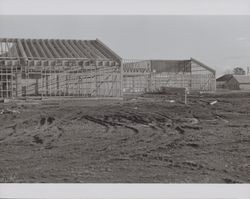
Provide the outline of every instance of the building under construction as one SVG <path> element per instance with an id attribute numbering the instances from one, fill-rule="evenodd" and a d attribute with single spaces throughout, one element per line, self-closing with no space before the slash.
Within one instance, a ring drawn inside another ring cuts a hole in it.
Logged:
<path id="1" fill-rule="evenodd" d="M 50 97 L 54 96 L 61 97 L 66 97 L 70 96 L 77 97 L 122 97 L 122 81 L 121 58 L 99 40 L 69 40 L 47 39 L 0 39 L 0 98 L 37 97 Z"/>
<path id="2" fill-rule="evenodd" d="M 192 58 L 188 60 L 123 60 L 123 91 L 127 93 L 145 92 L 149 92 L 158 91 L 163 87 L 169 87 L 186 88 L 190 91 L 201 91 L 208 92 L 215 91 L 216 87 L 215 70 L 214 70 L 196 59 Z"/>
<path id="3" fill-rule="evenodd" d="M 31 97 L 38 97 L 42 99 L 50 97 L 83 97 L 87 98 L 94 97 L 108 97 L 119 98 L 123 96 L 123 93 L 135 93 L 148 92 L 160 89 L 162 87 L 169 87 L 188 88 L 189 90 L 204 91 L 215 91 L 216 86 L 215 79 L 215 71 L 204 64 L 192 58 L 188 60 L 124 60 L 99 40 L 70 40 L 48 39 L 8 39 L 4 38 L 0 40 L 0 98 L 10 98 L 15 99 Z"/>

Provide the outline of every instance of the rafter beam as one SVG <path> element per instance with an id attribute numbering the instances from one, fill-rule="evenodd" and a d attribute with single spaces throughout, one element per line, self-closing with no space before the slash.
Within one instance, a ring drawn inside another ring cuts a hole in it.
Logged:
<path id="1" fill-rule="evenodd" d="M 82 52 L 84 53 L 86 57 L 90 58 L 94 58 L 93 57 L 91 54 L 92 53 L 89 53 L 86 49 L 81 46 L 81 42 L 79 39 L 78 41 L 74 41 L 76 45 L 81 51 Z"/>
<path id="2" fill-rule="evenodd" d="M 73 49 L 74 47 L 74 50 L 81 56 L 79 57 L 86 58 L 87 57 L 78 47 L 74 42 L 75 41 L 70 40 L 69 43 L 72 47 Z"/>
<path id="3" fill-rule="evenodd" d="M 72 54 L 62 42 L 62 40 L 56 40 L 61 47 L 64 52 L 65 52 L 67 58 L 68 57 L 74 58 L 74 56 L 72 56 Z"/>
<path id="4" fill-rule="evenodd" d="M 17 43 L 17 47 L 18 47 L 23 58 L 27 59 L 27 56 L 24 49 L 22 44 L 20 40 L 18 38 Z"/>
<path id="5" fill-rule="evenodd" d="M 75 55 L 73 56 L 80 58 L 79 54 L 74 50 L 74 49 L 67 41 L 63 40 L 62 41 L 62 42 L 66 47 L 67 48 Z"/>
<path id="6" fill-rule="evenodd" d="M 10 48 L 8 40 L 7 42 L 5 42 L 6 47 L 7 45 L 7 51 L 6 52 L 8 57 L 13 57 L 11 55 Z"/>
<path id="7" fill-rule="evenodd" d="M 195 59 L 191 57 L 190 61 L 191 59 L 191 63 L 192 61 L 199 65 L 202 65 L 200 66 L 208 70 L 214 74 L 215 76 L 216 71 L 208 66 Z"/>
<path id="8" fill-rule="evenodd" d="M 61 48 L 55 40 L 51 40 L 51 43 L 54 47 L 60 54 L 60 57 L 65 58 L 67 57 L 63 50 Z"/>
<path id="9" fill-rule="evenodd" d="M 39 44 L 39 40 L 35 40 L 35 42 L 39 49 L 41 53 L 44 58 L 47 58 L 47 56 L 42 47 L 40 43 Z"/>
<path id="10" fill-rule="evenodd" d="M 99 58 L 105 58 L 105 57 L 97 48 L 93 47 L 92 43 L 90 42 L 92 41 L 86 41 L 86 45 L 93 51 L 94 51 L 97 56 L 99 56 Z"/>
<path id="11" fill-rule="evenodd" d="M 59 58 L 63 56 L 60 56 L 60 55 L 57 51 L 53 44 L 52 44 L 51 40 L 48 40 L 47 42 L 54 55 Z"/>
<path id="12" fill-rule="evenodd" d="M 10 48 L 10 50 L 13 55 L 13 57 L 19 57 L 17 50 L 17 48 L 16 41 L 12 40 L 8 41 L 13 45 L 8 47 Z"/>
<path id="13" fill-rule="evenodd" d="M 37 50 L 33 44 L 33 41 L 35 41 L 30 39 L 28 40 L 30 43 L 30 45 L 35 54 L 37 58 L 40 58 L 40 56 Z"/>
<path id="14" fill-rule="evenodd" d="M 91 54 L 92 57 L 94 58 L 98 58 L 98 56 L 97 56 L 93 53 L 92 52 L 92 51 L 85 43 L 85 42 L 80 40 L 79 42 L 80 42 L 83 47 L 83 48 L 88 50 L 89 54 Z"/>
<path id="15" fill-rule="evenodd" d="M 48 48 L 45 42 L 45 40 L 41 40 L 41 44 L 45 51 L 44 51 L 47 55 L 49 58 L 53 58 L 53 56 L 49 49 Z"/>
<path id="16" fill-rule="evenodd" d="M 25 39 L 21 40 L 23 41 L 25 48 L 27 52 L 29 58 L 32 58 L 33 56 L 26 41 Z"/>
<path id="17" fill-rule="evenodd" d="M 116 61 L 119 61 L 120 65 L 122 61 L 122 58 L 117 54 L 110 48 L 98 39 L 96 39 L 96 44 L 99 44 L 97 45 L 102 47 L 103 50 L 103 48 L 109 50 L 107 51 L 111 54 L 113 58 L 115 58 Z"/>
<path id="18" fill-rule="evenodd" d="M 96 44 L 96 41 L 93 41 L 92 44 L 100 51 L 101 51 L 104 56 L 108 58 L 112 58 L 112 56 L 106 51 L 108 50 L 104 50 L 102 46 Z"/>

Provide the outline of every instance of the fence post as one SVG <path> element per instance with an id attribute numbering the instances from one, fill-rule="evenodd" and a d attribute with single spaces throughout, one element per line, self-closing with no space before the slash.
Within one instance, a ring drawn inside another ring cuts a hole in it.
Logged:
<path id="1" fill-rule="evenodd" d="M 185 92 L 184 97 L 184 102 L 186 106 L 187 104 L 187 100 L 188 88 L 185 88 L 184 94 Z"/>

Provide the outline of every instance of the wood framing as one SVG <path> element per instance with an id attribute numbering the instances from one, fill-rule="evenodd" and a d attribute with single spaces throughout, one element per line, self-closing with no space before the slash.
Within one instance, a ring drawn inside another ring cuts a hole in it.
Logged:
<path id="1" fill-rule="evenodd" d="M 193 58 L 187 60 L 123 60 L 123 89 L 124 93 L 129 93 L 148 92 L 152 91 L 159 90 L 163 87 L 167 87 L 186 88 L 191 91 L 197 91 L 212 92 L 216 90 L 215 77 L 215 70 L 198 61 Z"/>
<path id="2" fill-rule="evenodd" d="M 0 98 L 12 98 L 16 99 L 26 97 L 41 97 L 42 99 L 50 97 L 108 97 L 122 97 L 122 67 L 121 58 L 98 40 L 71 40 L 49 39 L 12 39 L 2 38 L 0 41 Z"/>

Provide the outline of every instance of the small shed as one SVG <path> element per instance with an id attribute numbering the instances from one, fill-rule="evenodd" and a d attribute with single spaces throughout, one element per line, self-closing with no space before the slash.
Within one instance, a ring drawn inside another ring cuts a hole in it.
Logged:
<path id="1" fill-rule="evenodd" d="M 238 90 L 250 91 L 250 76 L 244 75 L 224 75 L 216 80 L 216 84 L 218 89 L 221 89 Z"/>
<path id="2" fill-rule="evenodd" d="M 227 84 L 228 82 L 233 76 L 232 74 L 226 74 L 222 76 L 220 76 L 220 77 L 216 79 L 216 88 L 219 89 L 229 89 Z"/>

